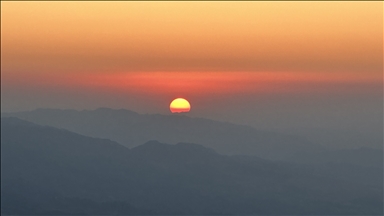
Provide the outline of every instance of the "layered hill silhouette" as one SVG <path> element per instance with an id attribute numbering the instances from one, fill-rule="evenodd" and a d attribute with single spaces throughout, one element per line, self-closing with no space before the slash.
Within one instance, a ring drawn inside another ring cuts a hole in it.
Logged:
<path id="1" fill-rule="evenodd" d="M 231 154 L 254 155 L 268 159 L 284 159 L 298 153 L 316 151 L 322 149 L 321 146 L 313 144 L 304 138 L 264 131 L 260 131 L 248 126 L 216 121 L 200 118 L 193 118 L 182 115 L 139 114 L 125 109 L 116 110 L 107 108 L 101 108 L 94 110 L 86 110 L 82 111 L 70 110 L 48 109 L 38 109 L 33 111 L 13 113 L 3 113 L 2 115 L 6 117 L 12 116 L 39 124 L 52 126 L 69 130 L 84 135 L 94 137 L 111 139 L 125 146 L 130 147 L 137 146 L 150 140 L 156 140 L 166 143 L 175 144 L 179 142 L 194 143 L 198 143 L 206 147 L 211 148 L 222 154 Z"/>
<path id="2" fill-rule="evenodd" d="M 218 154 L 212 149 L 190 143 L 166 144 L 154 140 L 130 149 L 110 140 L 87 137 L 69 131 L 48 126 L 41 126 L 15 118 L 1 118 L 1 125 L 1 190 L 2 214 L 158 214 L 306 214 L 362 215 L 373 214 L 382 215 L 383 211 L 382 185 L 360 183 L 351 179 L 340 179 L 327 172 L 314 173 L 306 166 L 267 161 L 253 156 L 229 156 Z"/>

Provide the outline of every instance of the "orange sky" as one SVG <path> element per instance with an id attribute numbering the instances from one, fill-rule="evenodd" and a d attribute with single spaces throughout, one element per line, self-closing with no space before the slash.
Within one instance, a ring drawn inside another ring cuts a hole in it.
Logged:
<path id="1" fill-rule="evenodd" d="M 377 2 L 1 2 L 1 15 L 2 69 L 9 71 L 30 71 L 42 73 L 63 73 L 111 71 L 195 71 L 255 71 L 296 70 L 337 71 L 341 70 L 376 71 L 382 68 L 383 16 L 383 2 Z"/>
<path id="2" fill-rule="evenodd" d="M 353 93 L 382 85 L 383 61 L 383 2 L 124 2 L 15 2 L 1 2 L 1 56 L 2 94 L 6 96 L 20 90 L 19 85 L 28 93 L 38 89 L 82 89 L 142 95 L 166 95 L 170 98 L 175 97 L 220 94 L 243 94 L 284 93 L 349 91 Z"/>

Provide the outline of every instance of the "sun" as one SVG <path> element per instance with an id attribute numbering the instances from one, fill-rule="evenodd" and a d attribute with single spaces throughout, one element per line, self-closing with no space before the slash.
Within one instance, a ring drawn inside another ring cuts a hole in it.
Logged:
<path id="1" fill-rule="evenodd" d="M 173 100 L 170 105 L 170 111 L 173 113 L 178 113 L 189 112 L 191 108 L 190 104 L 186 99 L 182 98 L 177 98 Z"/>

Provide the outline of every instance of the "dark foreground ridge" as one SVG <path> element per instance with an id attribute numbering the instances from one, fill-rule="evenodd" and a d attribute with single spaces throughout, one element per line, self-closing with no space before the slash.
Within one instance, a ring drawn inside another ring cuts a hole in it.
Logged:
<path id="1" fill-rule="evenodd" d="M 377 180 L 372 182 L 360 180 L 342 178 L 334 174 L 334 169 L 327 169 L 327 166 L 293 164 L 272 162 L 252 156 L 226 156 L 197 144 L 183 143 L 172 145 L 154 141 L 129 149 L 113 141 L 88 137 L 61 129 L 38 125 L 14 118 L 1 118 L 1 170 L 1 214 L 96 214 L 121 215 L 134 214 L 138 215 L 159 214 L 186 214 L 190 215 L 239 214 L 330 215 L 383 215 L 383 198 L 382 175 L 374 168 L 366 166 L 364 175 Z M 347 171 L 358 165 L 349 164 L 340 168 Z"/>

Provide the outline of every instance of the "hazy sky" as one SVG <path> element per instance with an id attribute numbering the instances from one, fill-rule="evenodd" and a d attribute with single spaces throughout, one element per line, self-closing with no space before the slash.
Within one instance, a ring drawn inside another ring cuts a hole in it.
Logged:
<path id="1" fill-rule="evenodd" d="M 169 113 L 169 104 L 175 97 L 185 97 L 190 101 L 192 109 L 188 115 L 244 123 L 260 127 L 351 127 L 361 130 L 375 128 L 382 131 L 383 104 L 383 2 L 123 2 L 1 2 L 1 111 L 13 111 L 28 110 L 40 107 L 86 109 L 101 107 L 126 108 L 142 113 Z"/>

